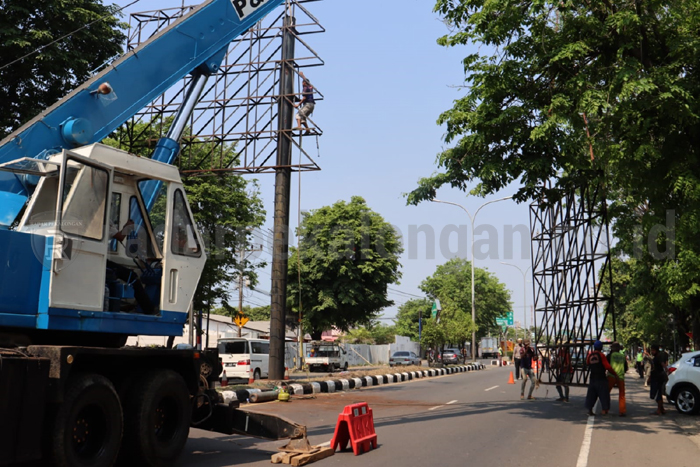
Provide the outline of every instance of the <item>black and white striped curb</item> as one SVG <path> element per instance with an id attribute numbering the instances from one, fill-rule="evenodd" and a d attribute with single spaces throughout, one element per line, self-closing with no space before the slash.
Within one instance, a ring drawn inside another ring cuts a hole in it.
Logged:
<path id="1" fill-rule="evenodd" d="M 359 378 L 338 379 L 298 384 L 296 383 L 286 384 L 294 395 L 309 395 L 319 393 L 332 393 L 356 388 L 376 386 L 432 377 L 482 370 L 486 367 L 480 363 L 420 371 L 414 371 L 372 376 L 366 376 Z M 236 401 L 245 402 L 251 394 L 263 392 L 259 389 L 243 389 L 223 392 L 225 402 Z"/>

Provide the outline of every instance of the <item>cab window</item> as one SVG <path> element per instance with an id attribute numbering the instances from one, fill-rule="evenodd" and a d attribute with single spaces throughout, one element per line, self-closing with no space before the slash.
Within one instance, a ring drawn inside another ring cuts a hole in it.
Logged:
<path id="1" fill-rule="evenodd" d="M 90 166 L 69 158 L 66 162 L 65 173 L 61 196 L 61 222 L 60 229 L 65 233 L 89 239 L 100 240 L 104 238 L 104 229 L 106 218 L 106 205 L 108 197 L 109 173 L 102 169 Z"/>
<path id="2" fill-rule="evenodd" d="M 121 225 L 120 219 L 121 211 L 121 193 L 112 193 L 111 209 L 110 216 L 110 225 L 114 225 L 117 230 Z M 118 240 L 115 238 L 111 238 L 109 241 L 109 252 L 117 252 L 118 248 Z"/>
<path id="3" fill-rule="evenodd" d="M 171 250 L 175 255 L 197 257 L 201 256 L 201 250 L 192 221 L 189 214 L 183 193 L 179 189 L 175 191 L 173 207 L 173 219 L 171 237 L 172 242 Z"/>

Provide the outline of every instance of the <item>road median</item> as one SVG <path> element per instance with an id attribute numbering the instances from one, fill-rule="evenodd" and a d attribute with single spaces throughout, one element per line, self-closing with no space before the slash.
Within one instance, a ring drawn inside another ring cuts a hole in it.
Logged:
<path id="1" fill-rule="evenodd" d="M 482 370 L 486 367 L 480 363 L 473 363 L 464 365 L 398 372 L 336 378 L 318 378 L 313 381 L 301 382 L 295 382 L 285 381 L 278 383 L 278 386 L 286 386 L 291 394 L 298 395 L 311 395 L 319 393 L 331 393 L 376 386 L 387 385 L 414 380 Z M 226 403 L 233 401 L 247 402 L 252 394 L 256 394 L 267 391 L 266 389 L 254 388 L 242 388 L 233 390 L 223 390 L 222 394 Z M 379 373 L 378 369 L 372 373 Z"/>

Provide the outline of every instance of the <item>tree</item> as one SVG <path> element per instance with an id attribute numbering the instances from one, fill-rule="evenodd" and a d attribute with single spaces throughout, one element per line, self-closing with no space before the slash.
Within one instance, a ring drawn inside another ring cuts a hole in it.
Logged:
<path id="1" fill-rule="evenodd" d="M 38 115 L 88 78 L 92 72 L 113 57 L 123 52 L 123 44 L 126 37 L 122 30 L 126 27 L 117 17 L 117 5 L 106 6 L 99 0 L 3 0 L 0 4 L 0 105 L 3 111 L 0 115 L 0 139 Z"/>
<path id="2" fill-rule="evenodd" d="M 244 314 L 252 321 L 269 321 L 271 314 L 271 309 L 270 304 L 266 306 L 249 308 L 244 307 Z"/>
<path id="3" fill-rule="evenodd" d="M 394 326 L 390 326 L 382 324 L 376 324 L 370 327 L 370 331 L 376 345 L 384 345 L 394 343 L 396 334 Z"/>
<path id="4" fill-rule="evenodd" d="M 304 329 L 315 339 L 320 339 L 322 331 L 335 327 L 344 331 L 359 325 L 369 325 L 382 309 L 393 304 L 387 297 L 387 286 L 398 281 L 401 276 L 399 258 L 403 250 L 398 234 L 380 215 L 369 208 L 363 198 L 355 196 L 348 202 L 342 201 L 304 214 L 299 230 L 299 249 L 291 248 L 288 273 L 288 307 L 298 313 L 300 287 L 297 267 L 301 266 L 301 300 Z"/>
<path id="5" fill-rule="evenodd" d="M 226 309 L 233 309 L 228 303 L 230 298 L 229 285 L 242 274 L 250 279 L 251 284 L 255 285 L 257 277 L 254 270 L 265 263 L 240 262 L 238 253 L 241 248 L 245 249 L 250 245 L 251 237 L 250 228 L 262 225 L 265 215 L 256 181 L 248 182 L 243 177 L 226 172 L 199 176 L 183 174 L 182 179 L 195 222 L 203 237 L 207 253 L 207 260 L 193 302 L 195 310 L 211 309 L 215 304 L 220 304 Z M 117 130 L 105 143 L 142 156 L 150 156 L 160 135 L 161 122 L 130 123 Z M 213 143 L 191 145 L 190 156 L 182 161 L 180 170 L 188 170 L 188 164 L 201 159 L 211 152 Z M 237 156 L 233 146 L 228 145 L 217 155 L 233 163 Z M 164 210 L 154 207 L 151 218 L 153 224 L 158 225 L 159 216 L 164 218 Z M 168 119 L 162 124 L 167 126 L 172 119 Z"/>
<path id="6" fill-rule="evenodd" d="M 441 348 L 445 343 L 447 339 L 443 327 L 439 326 L 435 319 L 429 319 L 424 322 L 421 339 L 421 346 L 435 350 Z"/>
<path id="7" fill-rule="evenodd" d="M 251 307 L 247 305 L 243 305 L 243 315 L 249 318 L 250 321 L 270 321 L 270 306 L 255 307 Z M 230 306 L 227 308 L 221 306 L 212 309 L 210 313 L 225 316 L 234 317 L 238 313 L 238 309 Z"/>
<path id="8" fill-rule="evenodd" d="M 455 258 L 438 267 L 433 275 L 427 278 L 421 283 L 420 287 L 432 300 L 439 299 L 442 306 L 441 322 L 467 322 L 463 326 L 468 326 L 471 335 L 471 263 L 464 259 Z M 505 316 L 507 312 L 511 310 L 510 294 L 502 283 L 492 274 L 483 269 L 475 268 L 475 302 L 477 338 L 484 336 L 490 333 L 499 333 L 500 329 L 495 322 L 497 317 Z M 457 344 L 459 340 L 451 343 Z"/>
<path id="9" fill-rule="evenodd" d="M 420 299 L 412 299 L 401 305 L 398 309 L 397 316 L 395 322 L 395 331 L 397 335 L 409 337 L 415 341 L 419 341 L 419 318 L 422 313 L 423 323 L 430 318 L 431 307 L 432 303 L 426 298 Z"/>
<path id="10" fill-rule="evenodd" d="M 664 2 L 563 2 L 551 0 L 520 3 L 474 0 L 437 0 L 435 8 L 452 30 L 438 42 L 447 47 L 471 45 L 477 50 L 464 58 L 467 93 L 438 119 L 447 126 L 446 141 L 451 147 L 438 156 L 439 173 L 421 180 L 408 199 L 410 204 L 433 198 L 439 186 L 450 185 L 477 195 L 491 194 L 518 180 L 522 185 L 514 197 L 518 200 L 555 201 L 564 193 L 588 183 L 605 189 L 616 235 L 625 254 L 633 256 L 638 235 L 648 240 L 655 224 L 667 225 L 669 219 L 676 227 L 667 238 L 675 254 L 661 259 L 648 251 L 639 252 L 663 271 L 663 286 L 668 290 L 671 303 L 686 310 L 700 345 L 700 228 L 700 137 L 696 130 L 700 121 L 700 71 L 697 67 L 700 39 L 696 25 L 700 12 L 700 2 L 675 0 Z"/>
<path id="11" fill-rule="evenodd" d="M 374 338 L 371 333 L 367 328 L 363 327 L 359 327 L 349 331 L 343 336 L 339 339 L 343 342 L 354 344 L 374 344 Z"/>
<path id="12" fill-rule="evenodd" d="M 460 350 L 464 348 L 465 342 L 470 339 L 473 331 L 475 331 L 475 326 L 470 316 L 463 311 L 459 311 L 441 321 L 441 325 L 444 327 L 446 341 L 451 344 L 457 345 Z"/>

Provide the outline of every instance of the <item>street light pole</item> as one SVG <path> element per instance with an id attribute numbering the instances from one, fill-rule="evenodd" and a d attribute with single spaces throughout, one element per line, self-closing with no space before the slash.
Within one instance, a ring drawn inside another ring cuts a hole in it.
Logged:
<path id="1" fill-rule="evenodd" d="M 474 280 L 475 276 L 474 255 L 474 241 L 475 219 L 481 209 L 486 206 L 493 203 L 512 199 L 512 195 L 507 197 L 489 201 L 481 205 L 475 212 L 473 217 L 464 206 L 453 202 L 439 200 L 434 198 L 429 201 L 457 206 L 466 213 L 470 220 L 471 226 L 471 312 L 474 325 L 476 324 L 475 301 L 475 284 Z M 472 359 L 476 361 L 476 333 L 474 328 L 472 335 L 471 349 Z"/>
<path id="2" fill-rule="evenodd" d="M 526 276 L 527 272 L 531 267 L 531 266 L 527 268 L 524 273 L 521 268 L 514 264 L 505 262 L 500 262 L 502 264 L 514 267 L 518 269 L 523 276 L 523 294 L 524 292 L 523 301 L 524 325 L 526 336 L 529 336 L 529 331 L 527 328 L 527 314 L 528 312 L 526 303 L 527 287 Z M 533 324 L 534 326 L 534 321 Z"/>

